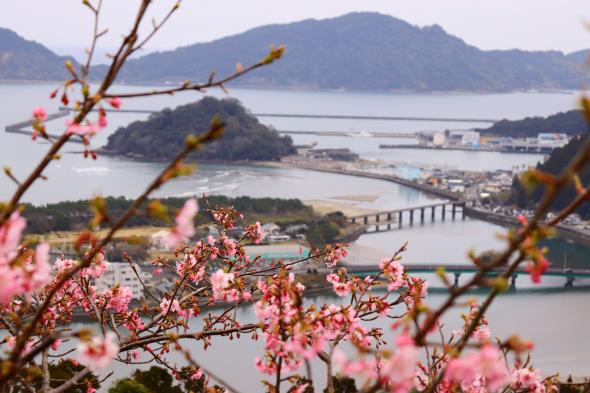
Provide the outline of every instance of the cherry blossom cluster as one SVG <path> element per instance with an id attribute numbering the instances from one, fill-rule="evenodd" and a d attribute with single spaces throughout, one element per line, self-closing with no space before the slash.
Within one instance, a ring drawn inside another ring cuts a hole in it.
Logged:
<path id="1" fill-rule="evenodd" d="M 262 228 L 260 222 L 257 221 L 255 224 L 253 224 L 246 226 L 245 231 L 245 236 L 256 244 L 259 244 L 265 239 L 266 235 L 265 231 Z"/>
<path id="2" fill-rule="evenodd" d="M 209 209 L 209 212 L 212 218 L 214 223 L 222 230 L 230 230 L 234 228 L 238 220 L 243 219 L 243 215 L 236 210 L 232 207 L 218 207 L 214 209 Z"/>
<path id="3" fill-rule="evenodd" d="M 5 304 L 9 302 L 16 296 L 29 296 L 34 292 L 40 290 L 51 281 L 49 258 L 50 246 L 46 243 L 39 244 L 33 252 L 21 244 L 22 233 L 26 226 L 26 221 L 16 210 L 0 228 L 0 304 Z"/>
<path id="4" fill-rule="evenodd" d="M 396 393 L 409 392 L 414 387 L 417 361 L 419 353 L 419 349 L 414 344 L 410 336 L 406 333 L 402 333 L 396 339 L 397 349 L 393 352 L 384 353 L 380 356 L 366 357 L 351 360 L 346 357 L 342 351 L 336 351 L 334 360 L 340 366 L 340 372 L 345 375 L 355 375 L 371 381 L 375 381 L 380 386 L 386 387 L 387 391 Z"/>
<path id="5" fill-rule="evenodd" d="M 327 267 L 332 268 L 336 266 L 338 262 L 347 256 L 346 245 L 342 244 L 337 244 L 333 246 L 329 245 L 327 247 L 327 252 L 325 256 L 325 259 Z"/>
<path id="6" fill-rule="evenodd" d="M 131 308 L 132 290 L 122 284 L 99 291 L 94 283 L 110 269 L 102 251 L 90 254 L 91 249 L 80 250 L 81 260 L 59 257 L 49 266 L 49 246 L 41 243 L 33 253 L 19 243 L 26 223 L 17 211 L 0 230 L 0 259 L 3 269 L 14 270 L 10 284 L 3 286 L 1 311 L 6 314 L 33 315 L 36 309 L 41 309 L 39 324 L 31 337 L 24 343 L 18 344 L 18 334 L 8 336 L 5 341 L 10 351 L 22 344 L 21 357 L 33 351 L 43 338 L 55 335 L 48 350 L 57 352 L 63 340 L 64 330 L 72 321 L 76 312 L 83 312 L 104 329 L 102 333 L 74 332 L 79 341 L 75 360 L 95 372 L 102 370 L 114 359 L 128 363 L 141 362 L 141 351 L 162 363 L 170 351 L 184 351 L 177 338 L 182 333 L 202 341 L 206 348 L 212 345 L 211 335 L 238 336 L 246 332 L 264 339 L 264 353 L 253 362 L 261 372 L 294 382 L 293 391 L 304 391 L 309 382 L 298 373 L 306 361 L 317 358 L 346 375 L 355 375 L 388 391 L 399 393 L 427 387 L 436 382 L 438 391 L 493 392 L 505 389 L 545 393 L 550 385 L 531 364 L 521 362 L 518 354 L 532 349 L 531 344 L 512 338 L 503 343 L 493 341 L 485 318 L 476 303 L 470 303 L 470 310 L 463 317 L 463 326 L 423 363 L 420 351 L 431 345 L 417 345 L 411 332 L 413 326 L 422 326 L 420 316 L 430 312 L 424 300 L 428 292 L 428 282 L 407 274 L 398 251 L 392 258 L 380 260 L 378 273 L 373 276 L 361 277 L 349 274 L 344 267 L 332 270 L 346 254 L 345 245 L 334 245 L 316 254 L 325 258 L 328 269 L 325 278 L 341 301 L 331 304 L 306 304 L 304 297 L 305 286 L 297 281 L 291 265 L 279 260 L 260 268 L 266 277 L 254 281 L 253 277 L 259 276 L 243 245 L 265 238 L 259 223 L 247 226 L 242 238 L 234 241 L 228 233 L 243 217 L 232 208 L 209 209 L 219 233 L 188 245 L 196 233 L 194 222 L 198 207 L 196 199 L 189 199 L 177 214 L 168 240 L 177 247 L 174 259 L 156 259 L 154 275 L 165 272 L 176 277 L 172 289 L 155 300 L 155 304 Z M 202 330 L 193 332 L 189 320 L 201 313 L 203 307 L 218 304 L 230 309 L 239 303 L 253 301 L 258 323 L 242 324 L 232 312 L 209 313 L 204 317 Z M 371 326 L 370 320 L 394 317 L 392 347 L 385 341 L 383 328 Z M 359 356 L 347 356 L 336 347 L 346 341 L 358 350 Z M 453 351 L 461 340 L 475 341 L 464 353 Z M 200 379 L 204 370 L 194 364 L 187 378 Z M 517 354 L 513 367 L 508 367 L 507 354 L 510 350 Z M 56 293 L 46 308 L 40 308 L 54 288 Z M 187 374 L 173 365 L 168 365 L 179 378 Z M 441 325 L 436 323 L 432 331 L 441 330 Z M 144 340 L 150 344 L 132 344 Z"/>
<path id="7" fill-rule="evenodd" d="M 167 239 L 169 247 L 173 248 L 179 245 L 181 242 L 186 241 L 195 235 L 194 218 L 198 212 L 198 204 L 195 198 L 186 200 L 184 205 L 175 218 L 175 225 L 172 229 Z"/>
<path id="8" fill-rule="evenodd" d="M 525 270 L 529 273 L 533 283 L 540 283 L 542 275 L 546 272 L 550 265 L 549 261 L 547 260 L 545 256 L 548 250 L 546 247 L 542 248 L 537 247 L 538 236 L 536 232 L 526 237 L 523 242 L 519 245 L 520 251 L 528 257 L 525 267 Z M 523 227 L 529 224 L 525 216 L 521 214 L 517 218 L 519 222 Z"/>

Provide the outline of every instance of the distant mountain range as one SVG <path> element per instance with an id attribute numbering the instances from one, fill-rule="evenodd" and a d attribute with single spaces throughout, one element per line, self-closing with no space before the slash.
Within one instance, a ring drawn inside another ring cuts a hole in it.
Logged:
<path id="1" fill-rule="evenodd" d="M 583 65 L 590 51 L 579 51 L 567 55 L 557 51 L 539 51 L 505 50 L 483 51 L 447 33 L 437 25 L 421 28 L 392 17 L 376 13 L 352 13 L 335 18 L 320 20 L 308 20 L 287 24 L 262 26 L 243 33 L 205 43 L 200 43 L 168 51 L 153 53 L 128 61 L 117 81 L 127 83 L 177 83 L 184 80 L 205 80 L 212 70 L 221 75 L 233 72 L 238 62 L 246 65 L 261 59 L 266 53 L 270 44 L 286 44 L 287 50 L 283 59 L 279 62 L 241 78 L 238 83 L 242 85 L 330 89 L 391 91 L 480 91 L 485 92 L 539 89 L 578 89 L 590 82 L 590 73 Z M 59 58 L 40 45 L 9 35 L 2 30 L 0 36 L 0 78 L 25 79 L 49 79 L 61 74 L 52 68 Z M 40 73 L 32 71 L 33 63 L 38 67 L 47 64 L 47 71 Z M 94 71 L 99 75 L 104 72 L 105 66 L 95 66 Z M 2 76 L 7 66 L 11 70 L 8 76 Z M 31 61 L 15 61 L 20 57 Z"/>
<path id="2" fill-rule="evenodd" d="M 64 64 L 67 59 L 74 60 L 70 57 L 65 57 L 59 56 L 44 46 L 36 42 L 27 40 L 21 37 L 16 33 L 8 29 L 0 28 L 0 80 L 61 80 L 67 77 L 67 73 Z"/>

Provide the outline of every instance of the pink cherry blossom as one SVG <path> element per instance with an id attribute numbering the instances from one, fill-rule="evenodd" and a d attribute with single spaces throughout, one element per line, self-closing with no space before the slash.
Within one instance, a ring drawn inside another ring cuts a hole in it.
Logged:
<path id="1" fill-rule="evenodd" d="M 83 136 L 91 136 L 96 134 L 101 128 L 98 123 L 93 123 L 79 124 L 70 119 L 66 120 L 66 127 L 67 125 L 66 132 L 68 134 L 73 134 Z"/>
<path id="2" fill-rule="evenodd" d="M 191 380 L 196 381 L 194 380 L 199 380 L 203 375 L 203 373 L 201 369 L 197 369 L 191 376 Z"/>
<path id="3" fill-rule="evenodd" d="M 26 225 L 26 221 L 21 217 L 19 212 L 15 211 L 9 218 L 0 229 L 0 303 L 5 304 L 9 303 L 14 296 L 23 295 L 30 296 L 33 292 L 42 288 L 51 281 L 51 268 L 49 264 L 49 244 L 43 243 L 38 245 L 34 256 L 28 256 L 22 263 L 16 264 L 11 263 L 14 258 L 24 249 L 20 248 L 21 235 Z"/>
<path id="4" fill-rule="evenodd" d="M 57 339 L 51 344 L 51 348 L 53 351 L 57 351 L 60 347 L 62 343 L 62 341 L 63 340 Z"/>
<path id="5" fill-rule="evenodd" d="M 79 343 L 77 349 L 78 353 L 77 358 L 78 362 L 86 366 L 93 372 L 97 372 L 106 368 L 119 351 L 115 333 L 108 331 L 104 337 L 97 336 L 93 337 L 89 340 L 83 341 Z"/>
<path id="6" fill-rule="evenodd" d="M 546 389 L 542 381 L 543 379 L 540 373 L 539 369 L 527 368 L 523 368 L 521 369 L 515 369 L 512 374 L 513 381 L 511 386 L 517 391 L 526 391 L 532 393 L 545 393 Z"/>
<path id="7" fill-rule="evenodd" d="M 223 270 L 219 269 L 211 275 L 210 279 L 213 292 L 213 296 L 214 300 L 235 301 L 239 299 L 239 294 L 237 290 L 231 287 L 231 281 L 235 279 L 234 273 L 225 273 Z"/>
<path id="8" fill-rule="evenodd" d="M 14 348 L 16 344 L 16 338 L 17 337 L 11 336 L 7 338 L 6 339 L 6 343 L 10 349 Z M 27 341 L 25 345 L 22 354 L 26 354 L 33 348 L 33 344 L 31 341 Z"/>
<path id="9" fill-rule="evenodd" d="M 255 244 L 259 244 L 265 239 L 266 235 L 265 231 L 262 228 L 260 222 L 257 221 L 255 224 L 249 225 L 245 228 L 245 237 L 246 237 L 255 242 Z"/>
<path id="10" fill-rule="evenodd" d="M 97 123 L 100 129 L 107 127 L 108 123 L 107 119 L 106 114 L 104 111 L 100 111 L 99 114 L 98 122 Z"/>
<path id="11" fill-rule="evenodd" d="M 548 261 L 544 256 L 540 256 L 534 261 L 529 261 L 525 267 L 525 271 L 529 273 L 533 283 L 540 283 L 542 275 L 546 272 L 549 267 L 550 263 Z"/>
<path id="12" fill-rule="evenodd" d="M 337 274 L 328 274 L 326 277 L 327 282 L 332 283 L 334 291 L 337 295 L 341 297 L 345 296 L 349 294 L 351 290 L 351 283 L 341 279 Z"/>
<path id="13" fill-rule="evenodd" d="M 179 301 L 175 298 L 172 302 L 167 298 L 163 298 L 160 304 L 160 308 L 162 312 L 162 313 L 167 314 L 174 313 L 178 313 L 182 311 Z"/>
<path id="14" fill-rule="evenodd" d="M 22 233 L 26 226 L 26 222 L 24 218 L 20 217 L 20 212 L 16 211 L 11 214 L 9 218 L 0 229 L 0 258 L 12 259 L 16 254 L 16 250 L 20 243 Z"/>
<path id="15" fill-rule="evenodd" d="M 110 290 L 110 298 L 108 302 L 108 307 L 115 312 L 120 313 L 127 311 L 128 306 L 132 299 L 132 290 L 127 287 L 116 287 Z"/>
<path id="16" fill-rule="evenodd" d="M 468 388 L 474 384 L 483 383 L 489 391 L 494 392 L 507 385 L 512 382 L 512 376 L 507 368 L 501 353 L 497 346 L 490 344 L 486 344 L 477 352 L 471 352 L 461 358 L 452 359 L 448 364 L 445 376 L 451 380 L 461 384 L 463 390 L 472 390 Z"/>
<path id="17" fill-rule="evenodd" d="M 45 121 L 47 118 L 47 114 L 46 110 L 42 107 L 37 107 L 33 109 L 32 114 L 33 118 L 39 121 Z"/>
<path id="18" fill-rule="evenodd" d="M 396 260 L 382 259 L 379 265 L 380 270 L 382 271 L 384 275 L 389 281 L 388 287 L 388 291 L 394 291 L 400 289 L 404 284 L 404 269 L 403 265 Z"/>
<path id="19" fill-rule="evenodd" d="M 97 121 L 87 121 L 82 124 L 76 123 L 75 120 L 70 119 L 66 120 L 66 134 L 71 135 L 78 135 L 87 138 L 93 136 L 98 133 L 101 129 L 105 128 L 107 124 L 106 117 L 102 113 Z"/>
<path id="20" fill-rule="evenodd" d="M 59 273 L 64 273 L 70 270 L 77 265 L 77 262 L 71 259 L 58 258 L 55 262 L 54 265 L 54 269 Z"/>
<path id="21" fill-rule="evenodd" d="M 175 219 L 176 224 L 168 236 L 168 245 L 171 247 L 175 247 L 186 239 L 190 238 L 195 235 L 194 218 L 198 211 L 197 199 L 192 198 L 187 200 Z"/>
<path id="22" fill-rule="evenodd" d="M 418 354 L 418 349 L 412 345 L 404 345 L 397 350 L 390 358 L 383 360 L 381 372 L 383 378 L 389 386 L 389 391 L 396 393 L 409 392 L 413 385 L 415 371 Z"/>
<path id="23" fill-rule="evenodd" d="M 114 97 L 109 100 L 108 101 L 108 102 L 112 107 L 116 109 L 120 109 L 122 102 L 120 98 L 118 97 Z"/>
<path id="24" fill-rule="evenodd" d="M 333 248 L 329 246 L 328 251 L 325 257 L 326 265 L 328 268 L 332 268 L 336 266 L 336 265 L 341 259 L 346 257 L 348 253 L 344 245 L 340 244 L 336 244 Z"/>
<path id="25" fill-rule="evenodd" d="M 176 270 L 180 277 L 187 275 L 190 280 L 195 284 L 197 284 L 202 280 L 205 275 L 205 264 L 199 264 L 196 258 L 192 255 L 188 255 L 184 262 L 176 262 Z M 193 250 L 198 253 L 201 250 L 197 250 L 198 246 Z"/>
<path id="26" fill-rule="evenodd" d="M 51 275 L 51 267 L 49 263 L 49 254 L 50 246 L 46 243 L 42 243 L 37 246 L 34 258 L 34 262 L 28 263 L 25 267 L 29 277 L 25 285 L 25 292 L 30 292 L 38 290 L 42 288 L 50 282 L 52 278 Z"/>
<path id="27" fill-rule="evenodd" d="M 91 266 L 83 270 L 82 275 L 90 277 L 95 279 L 100 277 L 109 269 L 110 263 L 105 260 L 103 252 L 99 252 L 95 258 Z"/>

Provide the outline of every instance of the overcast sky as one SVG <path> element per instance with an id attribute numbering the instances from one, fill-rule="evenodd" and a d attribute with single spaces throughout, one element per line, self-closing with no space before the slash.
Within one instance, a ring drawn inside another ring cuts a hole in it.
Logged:
<path id="1" fill-rule="evenodd" d="M 439 24 L 447 31 L 482 49 L 502 49 L 517 48 L 531 50 L 557 49 L 567 52 L 590 47 L 590 33 L 583 22 L 590 20 L 590 0 L 290 0 L 184 0 L 179 11 L 165 28 L 150 45 L 150 49 L 165 49 L 205 41 L 241 32 L 253 27 L 273 23 L 283 23 L 310 18 L 324 18 L 337 16 L 353 11 L 376 11 L 403 19 L 419 26 Z M 87 44 L 90 36 L 92 19 L 80 0 L 0 0 L 0 26 L 13 29 L 26 38 L 38 41 L 61 54 L 72 53 L 78 56 Z M 100 46 L 106 50 L 114 47 L 129 25 L 139 0 L 105 0 L 103 26 L 111 28 L 109 34 L 103 38 Z M 155 0 L 152 11 L 155 17 L 163 15 L 165 9 L 173 4 L 173 0 Z"/>

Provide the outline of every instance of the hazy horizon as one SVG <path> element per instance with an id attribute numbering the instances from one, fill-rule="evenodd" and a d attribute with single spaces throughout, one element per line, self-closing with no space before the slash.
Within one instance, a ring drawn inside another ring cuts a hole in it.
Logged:
<path id="1" fill-rule="evenodd" d="M 566 0 L 559 2 L 551 0 L 522 0 L 490 2 L 486 0 L 425 0 L 410 2 L 387 0 L 325 0 L 320 3 L 309 0 L 299 0 L 296 4 L 266 0 L 251 0 L 247 4 L 226 0 L 182 2 L 180 10 L 158 34 L 144 54 L 157 50 L 167 50 L 200 42 L 205 42 L 246 31 L 252 28 L 269 24 L 297 22 L 306 19 L 322 19 L 336 17 L 347 13 L 363 11 L 379 12 L 421 27 L 436 24 L 440 25 L 446 31 L 483 50 L 507 49 L 538 50 L 557 50 L 567 53 L 590 47 L 590 34 L 583 22 L 590 19 L 590 3 L 579 0 Z M 10 4 L 0 15 L 0 26 L 11 29 L 27 39 L 39 42 L 61 55 L 80 57 L 89 42 L 92 26 L 91 13 L 81 4 L 66 0 L 22 0 Z M 99 43 L 99 53 L 103 54 L 113 49 L 130 24 L 137 5 L 123 7 L 111 0 L 104 0 L 102 27 L 109 27 L 109 31 Z M 162 17 L 173 2 L 169 0 L 153 4 L 152 16 Z M 66 23 L 55 23 L 66 14 L 71 16 Z"/>

